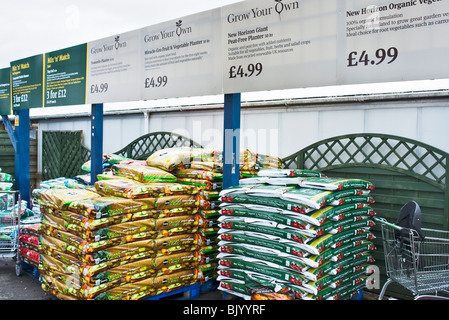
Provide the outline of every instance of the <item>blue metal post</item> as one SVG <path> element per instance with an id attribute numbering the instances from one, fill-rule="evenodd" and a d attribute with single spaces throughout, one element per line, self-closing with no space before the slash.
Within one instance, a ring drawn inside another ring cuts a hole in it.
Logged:
<path id="1" fill-rule="evenodd" d="M 8 116 L 4 115 L 2 115 L 2 117 L 4 125 L 15 151 L 17 148 L 17 141 L 15 133 Z"/>
<path id="2" fill-rule="evenodd" d="M 18 187 L 20 194 L 22 200 L 27 202 L 27 207 L 31 208 L 30 195 L 30 122 L 29 109 L 16 110 L 14 115 L 18 116 L 18 126 L 16 126 L 15 135 L 16 140 L 15 159 L 15 174 L 16 186 Z"/>
<path id="3" fill-rule="evenodd" d="M 93 185 L 97 180 L 97 175 L 103 173 L 103 104 L 92 104 L 91 111 L 92 109 L 91 116 L 91 184 Z"/>
<path id="4" fill-rule="evenodd" d="M 241 93 L 236 93 L 234 94 L 225 94 L 224 109 L 224 113 L 223 158 L 223 188 L 227 188 L 231 186 L 239 185 L 240 170 L 239 172 L 240 142 L 240 124 L 241 102 Z"/>

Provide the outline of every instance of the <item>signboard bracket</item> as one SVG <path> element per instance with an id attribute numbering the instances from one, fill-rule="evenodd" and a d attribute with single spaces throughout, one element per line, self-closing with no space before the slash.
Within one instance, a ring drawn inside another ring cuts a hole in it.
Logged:
<path id="1" fill-rule="evenodd" d="M 91 171 L 91 186 L 97 181 L 97 175 L 102 174 L 103 170 L 103 117 L 104 113 L 103 109 L 103 103 L 99 104 L 92 104 L 91 107 Z"/>
<path id="2" fill-rule="evenodd" d="M 21 142 L 16 144 L 15 155 L 15 177 L 20 193 L 21 199 L 27 203 L 27 207 L 31 208 L 30 195 L 30 112 L 28 108 L 15 111 L 15 114 L 19 121 L 15 131 L 17 140 Z"/>
<path id="3" fill-rule="evenodd" d="M 239 169 L 240 147 L 240 136 L 241 102 L 241 93 L 224 94 L 224 118 L 223 151 L 223 188 L 238 185 L 240 174 Z"/>

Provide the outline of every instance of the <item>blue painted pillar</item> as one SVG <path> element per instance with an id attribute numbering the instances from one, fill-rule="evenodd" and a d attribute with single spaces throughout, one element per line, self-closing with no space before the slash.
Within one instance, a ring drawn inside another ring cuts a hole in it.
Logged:
<path id="1" fill-rule="evenodd" d="M 91 109 L 91 184 L 93 185 L 97 180 L 97 175 L 103 173 L 103 104 L 92 104 Z"/>
<path id="2" fill-rule="evenodd" d="M 15 114 L 18 119 L 18 125 L 16 125 L 15 134 L 16 143 L 15 154 L 15 174 L 16 186 L 20 192 L 21 200 L 27 201 L 27 207 L 31 208 L 30 195 L 30 116 L 29 109 L 15 110 Z"/>
<path id="3" fill-rule="evenodd" d="M 225 94 L 224 109 L 224 113 L 223 158 L 223 188 L 229 188 L 227 187 L 238 185 L 240 173 L 239 169 L 240 145 L 240 124 L 241 102 L 241 95 L 239 92 L 234 94 Z"/>

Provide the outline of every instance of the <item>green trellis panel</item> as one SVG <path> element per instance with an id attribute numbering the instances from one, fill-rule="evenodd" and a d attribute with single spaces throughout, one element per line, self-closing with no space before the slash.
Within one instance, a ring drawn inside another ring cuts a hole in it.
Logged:
<path id="1" fill-rule="evenodd" d="M 166 148 L 179 147 L 196 147 L 201 148 L 202 146 L 194 141 L 184 136 L 175 133 L 162 131 L 160 132 L 153 132 L 142 136 L 134 140 L 127 145 L 123 148 L 118 151 L 114 152 L 114 154 L 121 155 L 133 159 L 140 160 L 144 160 L 148 158 L 151 154 L 158 150 Z"/>
<path id="2" fill-rule="evenodd" d="M 353 134 L 330 138 L 311 145 L 283 159 L 283 167 L 288 168 L 300 168 L 320 171 L 329 176 L 347 178 L 359 178 L 371 181 L 376 187 L 371 193 L 375 201 L 373 207 L 377 215 L 392 222 L 396 221 L 400 208 L 410 200 L 414 200 L 420 205 L 423 215 L 422 219 L 423 227 L 432 229 L 449 230 L 449 170 L 448 166 L 449 154 L 441 150 L 420 142 L 402 137 L 382 134 Z M 381 272 L 381 283 L 385 283 L 386 277 L 382 239 L 379 225 L 372 229 L 376 237 L 373 243 L 377 246 L 373 256 L 376 260 Z M 396 285 L 388 289 L 387 294 L 391 292 L 395 296 L 407 297 L 409 294 Z"/>
<path id="3" fill-rule="evenodd" d="M 82 173 L 81 167 L 84 162 L 84 148 L 82 145 L 82 131 L 43 131 L 42 136 L 42 179 L 45 180 L 63 177 L 72 178 Z"/>

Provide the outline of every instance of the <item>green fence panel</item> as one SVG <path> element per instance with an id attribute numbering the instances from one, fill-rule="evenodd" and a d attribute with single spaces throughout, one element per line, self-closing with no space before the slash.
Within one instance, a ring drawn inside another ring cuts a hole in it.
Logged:
<path id="1" fill-rule="evenodd" d="M 153 132 L 142 136 L 134 140 L 127 145 L 123 148 L 113 153 L 115 154 L 124 156 L 132 159 L 139 160 L 145 160 L 153 153 L 158 150 L 166 148 L 179 147 L 196 147 L 201 148 L 202 146 L 196 142 L 182 135 L 170 132 L 162 132 Z"/>
<path id="2" fill-rule="evenodd" d="M 82 140 L 82 131 L 43 131 L 42 136 L 42 179 L 45 180 L 63 177 L 72 178 L 82 173 L 81 167 L 84 162 L 84 149 L 81 142 Z"/>
<path id="3" fill-rule="evenodd" d="M 382 134 L 354 134 L 334 137 L 313 144 L 283 159 L 283 167 L 288 168 L 300 168 L 320 171 L 330 177 L 357 178 L 368 180 L 374 184 L 375 188 L 371 193 L 376 202 L 372 205 L 377 215 L 392 222 L 396 221 L 401 207 L 410 200 L 414 200 L 420 205 L 423 215 L 422 219 L 423 227 L 432 229 L 449 230 L 449 222 L 448 161 L 449 157 L 448 153 L 423 143 L 402 137 Z M 376 237 L 374 241 L 377 249 L 373 254 L 380 269 L 382 284 L 386 279 L 384 256 L 380 227 L 376 226 L 372 229 Z M 386 292 L 398 296 L 407 297 L 408 293 L 397 286 L 393 286 Z"/>

